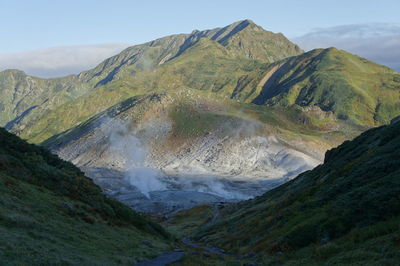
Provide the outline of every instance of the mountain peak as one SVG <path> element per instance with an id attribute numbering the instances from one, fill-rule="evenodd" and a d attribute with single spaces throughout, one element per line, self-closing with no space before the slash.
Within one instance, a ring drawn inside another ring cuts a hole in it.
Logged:
<path id="1" fill-rule="evenodd" d="M 253 21 L 250 19 L 244 19 L 243 22 L 246 22 L 250 24 L 255 24 L 254 21 Z"/>
<path id="2" fill-rule="evenodd" d="M 246 26 L 251 25 L 255 25 L 257 26 L 257 24 L 255 24 L 252 20 L 248 19 L 243 19 L 245 20 L 240 20 L 233 23 L 228 26 L 235 25 L 235 26 L 238 25 L 244 25 Z"/>
<path id="3" fill-rule="evenodd" d="M 216 41 L 227 48 L 232 54 L 271 63 L 287 57 L 301 54 L 303 51 L 298 46 L 291 42 L 281 33 L 275 33 L 266 30 L 256 24 L 252 20 L 247 19 L 235 22 L 212 33 L 209 38 L 212 40 Z"/>

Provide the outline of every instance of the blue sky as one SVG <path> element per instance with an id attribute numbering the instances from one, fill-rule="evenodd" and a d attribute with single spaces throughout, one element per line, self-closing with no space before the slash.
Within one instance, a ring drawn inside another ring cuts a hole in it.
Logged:
<path id="1" fill-rule="evenodd" d="M 52 47 L 78 46 L 108 44 L 117 44 L 116 51 L 126 44 L 136 44 L 174 33 L 187 33 L 195 29 L 205 29 L 223 26 L 242 19 L 249 18 L 266 29 L 275 32 L 281 32 L 291 39 L 302 36 L 319 29 L 330 28 L 337 26 L 374 24 L 385 25 L 400 25 L 400 0 L 346 0 L 327 1 L 319 0 L 282 0 L 278 1 L 256 0 L 239 1 L 235 0 L 191 1 L 174 0 L 156 1 L 139 1 L 115 0 L 111 1 L 93 0 L 51 0 L 2 0 L 0 8 L 0 33 L 2 37 L 0 44 L 0 55 L 13 54 L 40 49 L 46 49 Z M 2 66 L 0 61 L 0 71 Z"/>
<path id="2" fill-rule="evenodd" d="M 267 29 L 276 32 L 281 32 L 290 37 L 304 34 L 316 27 L 327 27 L 348 24 L 357 24 L 371 22 L 383 22 L 400 23 L 400 0 L 348 0 L 344 1 L 338 0 L 333 1 L 315 0 L 282 0 L 278 1 L 258 0 L 238 1 L 234 0 L 190 1 L 170 0 L 158 1 L 137 1 L 115 0 L 111 1 L 91 0 L 34 0 L 2 0 L 0 18 L 2 42 L 0 42 L 0 52 L 10 52 L 56 46 L 67 45 L 119 42 L 139 43 L 170 34 L 177 33 L 190 32 L 194 29 L 203 29 L 226 25 L 238 20 L 248 18 Z"/>

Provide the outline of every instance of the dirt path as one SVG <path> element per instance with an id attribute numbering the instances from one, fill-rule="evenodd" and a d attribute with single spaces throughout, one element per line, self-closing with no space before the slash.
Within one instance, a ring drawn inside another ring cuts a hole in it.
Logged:
<path id="1" fill-rule="evenodd" d="M 181 241 L 182 243 L 191 248 L 199 249 L 206 253 L 223 256 L 228 255 L 222 250 L 217 248 L 199 245 L 192 242 L 190 238 L 196 234 L 200 230 L 205 227 L 211 226 L 215 224 L 215 222 L 219 215 L 218 205 L 214 203 L 213 208 L 213 215 L 209 221 L 199 229 L 187 236 L 182 238 Z M 161 266 L 168 265 L 172 263 L 180 261 L 185 254 L 185 251 L 175 251 L 171 252 L 167 252 L 151 260 L 146 261 L 135 264 L 137 266 Z"/>
<path id="2" fill-rule="evenodd" d="M 168 252 L 155 258 L 151 260 L 146 261 L 135 264 L 135 266 L 162 266 L 171 264 L 175 262 L 179 262 L 182 258 L 185 253 L 184 251 L 175 251 L 171 252 Z"/>
<path id="3" fill-rule="evenodd" d="M 216 248 L 212 247 L 202 246 L 192 242 L 189 237 L 185 237 L 180 240 L 186 245 L 193 248 L 200 249 L 206 252 L 207 253 L 209 253 L 217 255 L 226 255 L 226 254 L 223 250 Z"/>
<path id="4" fill-rule="evenodd" d="M 181 239 L 182 242 L 186 245 L 190 247 L 203 250 L 204 252 L 213 254 L 218 255 L 226 255 L 225 251 L 222 250 L 214 247 L 203 246 L 192 242 L 190 238 L 200 231 L 203 228 L 211 226 L 215 224 L 215 222 L 219 215 L 219 211 L 218 204 L 214 204 L 213 207 L 213 215 L 212 217 L 207 223 L 197 230 L 189 235 Z"/>

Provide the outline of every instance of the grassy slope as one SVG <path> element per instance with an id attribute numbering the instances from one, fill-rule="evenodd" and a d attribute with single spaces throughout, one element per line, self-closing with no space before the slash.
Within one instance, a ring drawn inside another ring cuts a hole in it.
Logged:
<path id="1" fill-rule="evenodd" d="M 364 126 L 378 125 L 386 122 L 400 111 L 399 99 L 400 75 L 389 69 L 345 52 L 334 49 L 316 50 L 271 64 L 261 62 L 272 62 L 301 52 L 281 35 L 265 31 L 255 24 L 245 21 L 232 24 L 224 28 L 165 37 L 145 44 L 131 47 L 117 55 L 106 60 L 95 69 L 68 78 L 82 82 L 71 87 L 81 94 L 66 94 L 65 89 L 60 85 L 61 90 L 53 97 L 50 106 L 47 102 L 41 107 L 36 109 L 11 130 L 30 142 L 39 143 L 52 136 L 75 126 L 107 108 L 133 96 L 163 90 L 192 89 L 212 91 L 222 97 L 232 98 L 244 102 L 277 104 L 286 106 L 296 104 L 303 106 L 319 105 L 324 111 L 332 111 L 336 116 Z M 46 94 L 39 93 L 39 97 L 24 97 L 24 101 L 29 98 L 35 101 L 45 101 Z M 313 123 L 322 125 L 326 122 L 314 118 Z M 83 83 L 93 89 L 80 89 Z M 20 112 L 30 106 L 23 103 Z M 60 81 L 65 79 L 54 79 Z"/>
<path id="2" fill-rule="evenodd" d="M 108 59 L 101 63 L 94 69 L 81 73 L 80 76 L 83 80 L 87 81 L 96 86 L 108 83 L 117 79 L 122 79 L 145 70 L 152 70 L 170 60 L 178 57 L 189 48 L 193 47 L 200 39 L 212 40 L 221 45 L 227 48 L 226 50 L 230 57 L 253 59 L 263 62 L 271 63 L 284 58 L 302 53 L 302 51 L 299 47 L 292 43 L 281 34 L 276 34 L 263 29 L 249 20 L 243 20 L 231 24 L 226 27 L 200 31 L 196 30 L 189 34 L 180 34 L 163 37 L 147 43 L 130 47 L 119 54 Z"/>
<path id="3" fill-rule="evenodd" d="M 400 138 L 400 122 L 390 126 L 385 126 L 367 131 L 352 141 L 347 141 L 338 147 L 327 152 L 324 164 L 300 175 L 295 179 L 255 199 L 232 206 L 216 226 L 203 231 L 197 238 L 207 244 L 241 252 L 253 251 L 272 255 L 265 258 L 265 263 L 297 261 L 301 260 L 305 263 L 325 263 L 330 264 L 357 263 L 386 263 L 393 264 L 400 259 L 400 166 L 399 162 Z"/>
<path id="4" fill-rule="evenodd" d="M 120 81 L 112 82 L 100 88 L 95 92 L 82 97 L 71 103 L 64 104 L 54 111 L 49 113 L 38 121 L 31 121 L 22 132 L 18 132 L 22 137 L 38 143 L 60 132 L 77 125 L 110 106 L 131 96 L 158 90 L 179 91 L 192 89 L 205 90 L 218 93 L 217 99 L 236 97 L 240 99 L 245 99 L 252 95 L 260 77 L 265 65 L 246 59 L 237 59 L 226 57 L 226 50 L 216 42 L 204 39 L 187 50 L 181 56 L 170 62 L 166 63 L 155 70 L 142 73 Z M 242 105 L 240 108 L 250 109 L 255 107 Z M 319 120 L 314 118 L 315 125 Z M 145 90 L 142 88 L 150 88 Z"/>
<path id="5" fill-rule="evenodd" d="M 201 205 L 188 210 L 183 210 L 174 215 L 170 218 L 160 222 L 168 231 L 172 233 L 178 238 L 186 237 L 194 232 L 200 228 L 204 225 L 210 220 L 212 219 L 213 213 L 212 206 Z"/>
<path id="6" fill-rule="evenodd" d="M 389 122 L 391 118 L 400 114 L 400 74 L 386 67 L 371 62 L 367 60 L 338 49 L 332 48 L 328 49 L 317 49 L 296 57 L 277 63 L 280 67 L 265 84 L 259 95 L 252 102 L 259 104 L 277 104 L 288 105 L 297 104 L 303 106 L 318 105 L 324 110 L 333 111 L 337 117 L 350 120 L 354 123 L 371 126 Z"/>
<path id="7" fill-rule="evenodd" d="M 61 103 L 78 97 L 86 93 L 89 88 L 88 84 L 83 84 L 76 76 L 72 75 L 63 78 L 45 79 L 38 78 L 27 75 L 23 72 L 18 70 L 7 70 L 0 73 L 0 92 L 1 96 L 0 103 L 0 126 L 5 126 L 7 122 L 11 121 L 16 118 L 24 114 L 29 115 L 29 108 L 34 107 L 31 111 L 31 117 L 34 118 L 38 116 L 37 110 L 42 109 L 39 113 L 44 112 L 43 108 L 50 108 L 57 106 Z"/>
<path id="8" fill-rule="evenodd" d="M 152 70 L 138 72 L 134 75 L 120 80 L 113 81 L 73 101 L 65 103 L 54 111 L 45 113 L 41 119 L 28 121 L 21 130 L 14 128 L 15 132 L 32 142 L 38 143 L 52 136 L 76 125 L 111 106 L 132 96 L 162 90 L 172 91 L 186 89 L 206 90 L 217 94 L 222 98 L 234 98 L 244 102 L 265 103 L 282 106 L 295 105 L 308 106 L 317 105 L 325 111 L 332 111 L 336 117 L 347 119 L 352 123 L 370 126 L 384 123 L 400 112 L 399 98 L 400 86 L 399 74 L 385 67 L 377 65 L 353 55 L 335 49 L 317 50 L 276 63 L 282 66 L 268 79 L 263 88 L 261 79 L 277 65 L 262 64 L 255 60 L 232 57 L 226 47 L 210 39 L 201 39 L 196 43 L 187 49 L 178 57 Z M 321 126 L 328 121 L 313 119 L 312 123 Z"/>
<path id="9" fill-rule="evenodd" d="M 131 264 L 136 261 L 157 255 L 170 246 L 169 236 L 160 226 L 143 218 L 124 205 L 103 195 L 98 187 L 72 164 L 59 159 L 45 150 L 36 146 L 29 144 L 0 128 L 0 261 L 12 264 L 16 263 L 31 264 L 53 263 L 110 265 L 115 264 Z"/>
<path id="10" fill-rule="evenodd" d="M 365 128 L 357 128 L 340 121 L 330 120 L 324 126 L 312 122 L 315 117 L 313 113 L 301 112 L 295 107 L 288 108 L 259 106 L 251 104 L 239 103 L 230 99 L 218 97 L 212 92 L 186 89 L 167 92 L 150 94 L 132 97 L 92 117 L 79 125 L 54 136 L 42 143 L 44 146 L 51 147 L 56 146 L 61 143 L 80 136 L 86 129 L 97 125 L 104 116 L 113 117 L 117 115 L 130 118 L 137 122 L 145 122 L 154 117 L 161 116 L 172 123 L 172 130 L 167 138 L 172 141 L 172 145 L 176 148 L 176 142 L 189 142 L 199 137 L 203 137 L 214 131 L 226 135 L 232 134 L 232 128 L 243 127 L 249 124 L 255 130 L 254 134 L 269 135 L 273 134 L 289 142 L 301 143 L 306 141 L 308 145 L 314 144 L 316 149 L 328 149 L 361 132 Z M 334 124 L 334 128 L 328 127 L 329 123 Z M 168 150 L 174 147 L 163 147 Z M 309 121 L 300 123 L 304 120 Z"/>
<path id="11" fill-rule="evenodd" d="M 79 110 L 79 102 L 70 103 L 88 92 L 99 97 L 111 98 L 109 104 L 99 101 L 93 103 L 98 109 L 105 110 L 104 105 L 110 106 L 120 100 L 126 99 L 124 92 L 127 88 L 131 96 L 139 93 L 144 90 L 158 89 L 158 85 L 164 87 L 164 83 L 153 84 L 154 80 L 152 75 L 143 74 L 158 68 L 168 61 L 179 57 L 188 49 L 196 45 L 199 40 L 203 39 L 214 42 L 225 49 L 225 59 L 237 58 L 262 60 L 264 62 L 272 62 L 290 56 L 297 55 L 302 52 L 297 46 L 293 44 L 282 35 L 266 31 L 250 21 L 245 20 L 234 23 L 223 28 L 201 31 L 194 31 L 190 34 L 181 34 L 168 36 L 143 44 L 130 47 L 126 49 L 119 54 L 106 60 L 93 69 L 83 72 L 78 75 L 71 75 L 67 77 L 54 79 L 42 79 L 26 75 L 19 71 L 5 71 L 0 73 L 0 87 L 3 97 L 0 103 L 0 110 L 1 114 L 0 125 L 4 126 L 8 122 L 18 117 L 24 113 L 24 118 L 13 131 L 25 137 L 33 135 L 42 134 L 40 130 L 34 129 L 30 130 L 31 126 L 37 123 L 43 118 L 47 123 L 49 113 L 58 108 L 64 109 L 66 105 L 70 105 L 72 109 L 65 108 L 67 112 Z M 207 63 L 207 57 L 202 57 L 201 68 L 196 68 L 198 75 L 204 75 L 199 80 L 192 82 L 198 83 L 213 75 L 213 70 L 209 70 L 204 67 Z M 218 88 L 226 83 L 226 78 L 217 78 L 215 74 L 224 74 L 231 75 L 223 70 L 214 74 L 213 81 L 207 81 L 206 86 L 213 86 Z M 168 73 L 168 87 L 174 87 L 174 77 L 175 73 Z M 121 82 L 127 78 L 138 75 L 137 84 Z M 108 92 L 110 88 L 124 91 L 117 94 Z M 23 112 L 34 106 L 40 106 L 30 112 Z M 230 78 L 235 84 L 237 75 L 233 74 Z M 191 86 L 191 82 L 180 84 L 178 86 Z M 80 112 L 89 117 L 95 113 Z M 116 83 L 103 89 L 103 86 L 113 82 Z M 247 79 L 240 82 L 248 83 Z M 213 68 L 219 68 L 218 63 Z M 148 77 L 145 81 L 139 79 Z M 196 84 L 195 88 L 202 88 Z M 24 129 L 28 133 L 21 133 Z M 231 64 L 236 62 L 228 60 Z M 226 64 L 220 68 L 226 68 Z"/>
<path id="12" fill-rule="evenodd" d="M 244 98 L 256 84 L 257 76 L 262 72 L 258 69 L 264 65 L 253 60 L 233 58 L 228 55 L 226 49 L 216 42 L 206 39 L 202 39 L 192 47 L 187 49 L 182 55 L 171 61 L 164 64 L 153 70 L 139 72 L 132 76 L 106 84 L 83 96 L 73 101 L 68 102 L 49 112 L 44 112 L 40 120 L 32 120 L 22 123 L 22 127 L 16 127 L 12 130 L 23 138 L 35 143 L 39 143 L 55 134 L 77 125 L 95 114 L 132 96 L 159 90 L 172 90 L 188 88 L 218 92 L 223 96 L 230 97 L 234 94 L 238 98 Z"/>

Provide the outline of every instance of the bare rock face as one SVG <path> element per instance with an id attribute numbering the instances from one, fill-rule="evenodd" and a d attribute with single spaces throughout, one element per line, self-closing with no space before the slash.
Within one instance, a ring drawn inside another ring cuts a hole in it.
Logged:
<path id="1" fill-rule="evenodd" d="M 127 204 L 138 211 L 165 214 L 179 209 L 188 208 L 201 204 L 225 201 L 234 201 L 252 198 L 272 188 L 321 163 L 324 150 L 315 149 L 309 142 L 285 139 L 278 135 L 266 134 L 263 130 L 265 125 L 252 119 L 237 118 L 233 121 L 223 121 L 200 135 L 182 137 L 176 135 L 176 120 L 169 115 L 174 105 L 174 99 L 165 95 L 152 95 L 138 102 L 126 103 L 100 115 L 95 119 L 63 137 L 61 142 L 53 143 L 52 148 L 60 157 L 73 163 L 79 167 L 111 196 Z M 193 102 L 203 109 L 215 113 L 219 108 L 199 102 Z"/>

